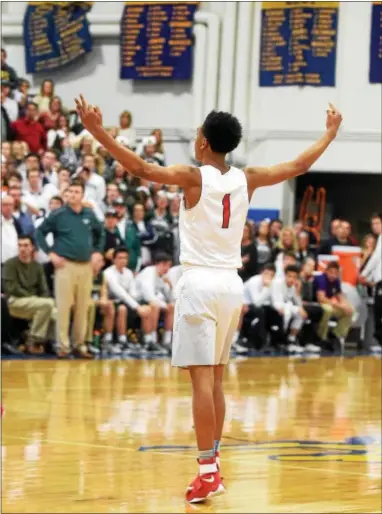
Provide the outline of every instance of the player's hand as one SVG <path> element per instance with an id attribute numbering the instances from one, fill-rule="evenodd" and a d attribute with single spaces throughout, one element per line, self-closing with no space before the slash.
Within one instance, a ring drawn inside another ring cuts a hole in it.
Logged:
<path id="1" fill-rule="evenodd" d="M 85 128 L 91 133 L 98 129 L 102 127 L 102 114 L 98 107 L 93 106 L 88 104 L 83 95 L 81 94 L 79 99 L 75 97 L 76 108 L 82 122 Z"/>
<path id="2" fill-rule="evenodd" d="M 331 137 L 335 138 L 337 134 L 337 132 L 342 122 L 342 117 L 341 113 L 337 110 L 333 104 L 329 103 L 329 108 L 326 112 L 327 114 L 326 123 L 326 127 L 327 131 L 331 136 Z"/>
<path id="3" fill-rule="evenodd" d="M 146 305 L 142 306 L 138 306 L 136 310 L 137 310 L 138 315 L 142 318 L 148 317 L 150 315 L 151 311 L 150 306 Z"/>

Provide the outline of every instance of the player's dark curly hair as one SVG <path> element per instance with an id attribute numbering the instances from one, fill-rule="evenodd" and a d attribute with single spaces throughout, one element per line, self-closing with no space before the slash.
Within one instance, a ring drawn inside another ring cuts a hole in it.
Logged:
<path id="1" fill-rule="evenodd" d="M 212 151 L 218 153 L 226 154 L 232 152 L 239 144 L 242 137 L 242 127 L 238 119 L 229 113 L 223 112 L 211 111 L 207 116 L 202 127 L 202 131 L 209 144 Z"/>

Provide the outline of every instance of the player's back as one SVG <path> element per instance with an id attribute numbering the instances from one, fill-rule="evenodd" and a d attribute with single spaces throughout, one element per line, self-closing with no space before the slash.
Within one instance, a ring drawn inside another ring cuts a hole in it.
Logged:
<path id="1" fill-rule="evenodd" d="M 180 214 L 180 235 L 181 249 L 180 260 L 182 264 L 217 268 L 236 269 L 241 267 L 241 242 L 244 225 L 247 217 L 249 202 L 246 176 L 242 170 L 232 167 L 224 175 L 217 169 L 209 165 L 200 167 L 202 182 L 201 196 L 197 204 L 188 210 L 182 202 Z"/>

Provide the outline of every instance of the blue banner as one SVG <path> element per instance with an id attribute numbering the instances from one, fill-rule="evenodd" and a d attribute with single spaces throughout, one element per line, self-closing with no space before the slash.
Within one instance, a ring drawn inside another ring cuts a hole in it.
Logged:
<path id="1" fill-rule="evenodd" d="M 59 68 L 73 61 L 79 57 L 91 51 L 92 47 L 92 41 L 86 16 L 91 6 L 91 2 L 56 2 L 29 2 L 24 17 L 24 41 L 27 73 L 33 73 L 47 71 Z"/>
<path id="2" fill-rule="evenodd" d="M 373 2 L 372 11 L 371 41 L 370 44 L 370 64 L 369 79 L 370 83 L 382 83 L 382 2 Z"/>
<path id="3" fill-rule="evenodd" d="M 146 2 L 126 2 L 121 22 L 121 66 L 120 75 L 121 79 L 190 79 L 192 75 L 193 26 L 194 16 L 198 2 L 170 2 L 166 3 Z"/>
<path id="4" fill-rule="evenodd" d="M 262 18 L 260 60 L 259 83 L 262 87 L 295 85 L 326 86 L 335 86 L 335 70 L 338 23 L 338 2 L 280 2 L 262 2 Z"/>

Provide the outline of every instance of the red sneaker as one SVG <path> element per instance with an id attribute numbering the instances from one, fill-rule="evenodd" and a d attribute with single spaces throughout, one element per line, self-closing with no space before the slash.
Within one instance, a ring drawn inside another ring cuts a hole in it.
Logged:
<path id="1" fill-rule="evenodd" d="M 198 503 L 203 502 L 209 498 L 223 494 L 227 491 L 226 490 L 221 479 L 219 472 L 209 474 L 197 475 L 193 481 L 187 489 L 185 497 L 189 503 Z"/>

